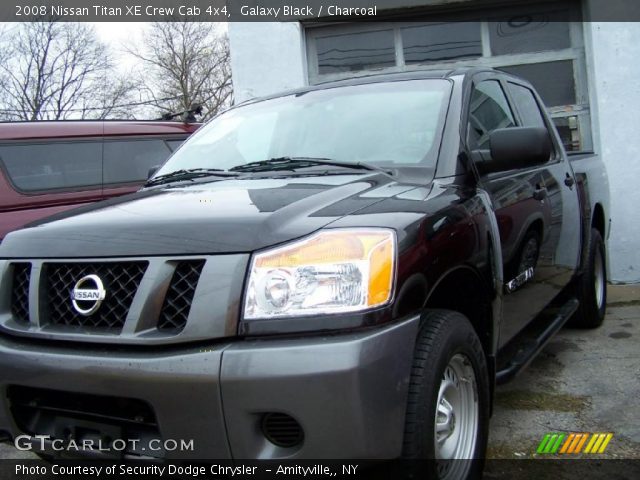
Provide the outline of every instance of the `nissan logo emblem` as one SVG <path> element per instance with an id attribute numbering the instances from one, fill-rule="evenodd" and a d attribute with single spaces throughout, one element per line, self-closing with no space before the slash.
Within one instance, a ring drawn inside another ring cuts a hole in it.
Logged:
<path id="1" fill-rule="evenodd" d="M 101 280 L 97 275 L 92 274 L 84 277 L 77 281 L 71 293 L 71 298 L 74 309 L 81 315 L 88 316 L 94 313 L 99 308 L 106 296 L 106 292 L 103 284 Z"/>

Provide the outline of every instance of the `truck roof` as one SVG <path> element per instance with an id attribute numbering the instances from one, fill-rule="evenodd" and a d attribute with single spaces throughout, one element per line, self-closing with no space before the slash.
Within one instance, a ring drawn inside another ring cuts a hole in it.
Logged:
<path id="1" fill-rule="evenodd" d="M 257 101 L 289 95 L 294 95 L 312 91 L 329 89 L 335 87 L 367 84 L 408 80 L 431 79 L 445 79 L 459 76 L 468 77 L 481 72 L 496 73 L 503 75 L 512 76 L 507 73 L 495 69 L 484 67 L 461 67 L 461 68 L 442 70 L 417 70 L 393 73 L 370 73 L 344 79 L 332 80 L 305 87 L 284 91 L 262 97 L 258 97 L 246 100 L 236 106 L 252 103 Z"/>
<path id="2" fill-rule="evenodd" d="M 376 73 L 369 73 L 345 79 L 328 81 L 317 84 L 320 88 L 333 85 L 354 84 L 376 82 L 381 82 L 399 80 L 422 79 L 439 79 L 450 78 L 456 76 L 469 76 L 477 73 L 484 72 L 506 74 L 506 73 L 492 68 L 484 67 L 461 67 L 454 69 L 417 70 L 389 73 L 390 72 Z"/>
<path id="3" fill-rule="evenodd" d="M 185 123 L 173 121 L 99 120 L 62 120 L 56 121 L 12 122 L 0 122 L 0 140 L 13 140 L 76 137 L 90 137 L 116 135 L 120 136 L 127 135 L 153 135 L 186 134 L 192 133 L 200 127 L 200 123 Z"/>

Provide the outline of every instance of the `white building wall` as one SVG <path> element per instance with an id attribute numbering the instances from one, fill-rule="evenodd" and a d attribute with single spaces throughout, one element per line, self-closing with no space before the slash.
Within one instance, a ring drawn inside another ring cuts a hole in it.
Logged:
<path id="1" fill-rule="evenodd" d="M 593 128 L 594 146 L 607 166 L 611 190 L 611 207 L 612 229 L 609 242 L 610 260 L 610 279 L 617 283 L 640 283 L 640 171 L 640 61 L 640 23 L 585 23 L 585 46 L 588 66 Z M 299 23 L 256 22 L 252 23 L 229 23 L 232 68 L 236 102 L 306 85 L 307 77 L 304 32 Z"/>
<path id="2" fill-rule="evenodd" d="M 609 243 L 611 280 L 620 283 L 640 283 L 640 80 L 640 23 L 595 22 L 585 24 L 586 52 L 589 68 L 591 100 L 595 148 L 606 164 L 610 182 L 612 227 Z"/>
<path id="3" fill-rule="evenodd" d="M 307 82 L 306 57 L 304 49 L 304 32 L 299 22 L 230 22 L 228 27 L 231 55 L 232 78 L 234 89 L 235 102 L 239 103 L 251 98 L 263 96 L 280 91 L 304 86 Z"/>

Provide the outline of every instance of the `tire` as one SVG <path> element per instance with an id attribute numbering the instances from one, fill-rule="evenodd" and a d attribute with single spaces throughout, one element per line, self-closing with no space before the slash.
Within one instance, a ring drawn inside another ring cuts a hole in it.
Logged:
<path id="1" fill-rule="evenodd" d="M 433 310 L 426 313 L 416 344 L 411 374 L 404 434 L 403 459 L 436 459 L 422 463 L 428 470 L 422 478 L 444 479 L 449 480 L 481 478 L 487 444 L 490 409 L 490 397 L 489 378 L 485 356 L 479 339 L 470 323 L 465 316 L 457 312 L 442 310 Z M 436 432 L 437 423 L 440 431 Z M 461 377 L 467 380 L 460 382 Z M 449 460 L 465 458 L 465 460 Z"/>
<path id="2" fill-rule="evenodd" d="M 606 258 L 604 242 L 598 230 L 592 228 L 588 245 L 588 251 L 587 264 L 582 275 L 577 279 L 576 292 L 580 305 L 577 311 L 567 325 L 576 328 L 591 329 L 599 327 L 603 324 L 606 311 L 606 300 L 607 296 L 606 287 L 607 283 L 606 268 Z"/>

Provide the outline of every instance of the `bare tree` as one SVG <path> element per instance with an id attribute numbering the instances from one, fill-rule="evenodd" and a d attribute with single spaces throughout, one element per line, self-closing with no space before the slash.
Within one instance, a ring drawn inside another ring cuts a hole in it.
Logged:
<path id="1" fill-rule="evenodd" d="M 140 80 L 149 103 L 161 114 L 183 111 L 200 104 L 203 108 L 203 119 L 208 119 L 232 103 L 232 91 L 229 46 L 227 37 L 218 34 L 215 24 L 178 21 L 173 22 L 158 22 L 151 25 L 143 40 L 140 48 L 128 49 L 129 53 L 135 56 L 141 62 Z"/>
<path id="2" fill-rule="evenodd" d="M 140 85 L 136 82 L 122 76 L 118 76 L 113 73 L 107 76 L 101 81 L 94 81 L 92 89 L 93 95 L 88 98 L 82 98 L 81 103 L 75 110 L 81 119 L 105 119 L 109 118 L 122 119 L 133 119 L 138 118 L 146 102 L 140 100 Z"/>
<path id="3" fill-rule="evenodd" d="M 4 35 L 1 49 L 7 57 L 0 64 L 0 109 L 6 118 L 18 120 L 28 120 L 82 118 L 90 117 L 103 118 L 113 112 L 115 106 L 131 92 L 132 86 L 126 86 L 118 79 L 109 80 L 114 77 L 111 59 L 105 45 L 99 41 L 92 27 L 86 24 L 51 21 L 41 22 L 26 22 L 20 25 L 9 35 Z"/>
<path id="4" fill-rule="evenodd" d="M 6 50 L 2 48 L 1 42 L 0 44 L 0 65 L 4 65 L 8 60 L 8 56 Z M 4 92 L 7 85 L 7 79 L 5 75 L 0 70 L 0 93 Z M 6 105 L 0 98 L 0 119 L 4 119 L 8 118 L 8 113 L 3 111 L 2 108 Z M 6 32 L 0 29 L 0 38 L 3 38 Z"/>

